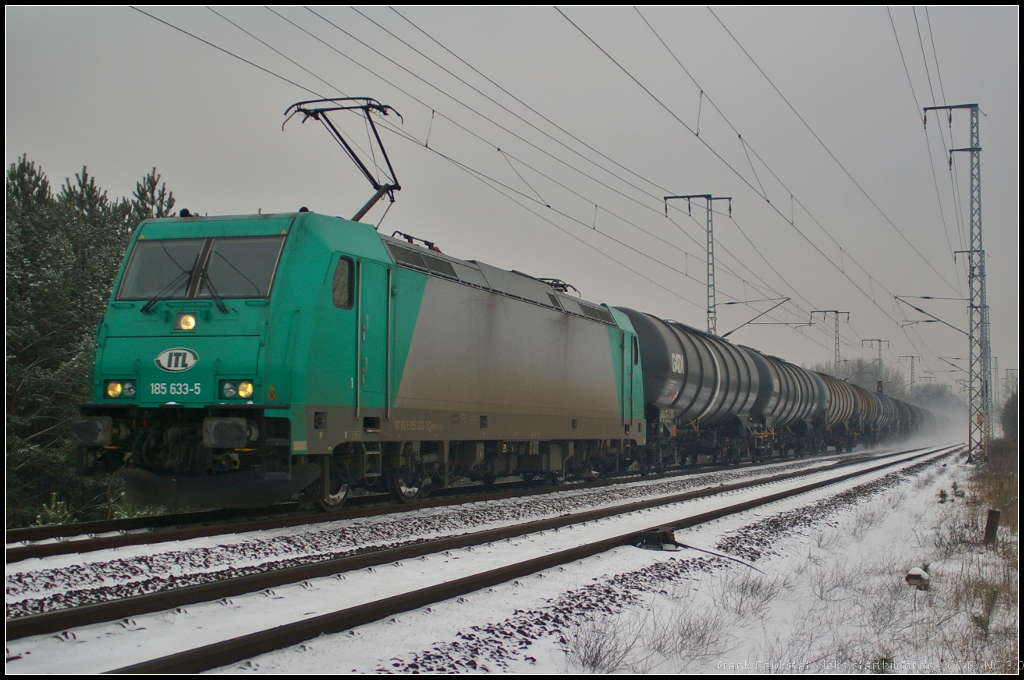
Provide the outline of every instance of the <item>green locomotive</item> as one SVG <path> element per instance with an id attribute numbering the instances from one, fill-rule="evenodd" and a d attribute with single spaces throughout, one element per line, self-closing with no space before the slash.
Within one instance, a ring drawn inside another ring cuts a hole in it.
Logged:
<path id="1" fill-rule="evenodd" d="M 643 387 L 637 337 L 624 313 L 565 294 L 565 286 L 442 254 L 430 245 L 379 235 L 372 225 L 302 211 L 291 214 L 204 218 L 191 216 L 147 221 L 136 230 L 96 338 L 92 402 L 83 406 L 73 434 L 80 445 L 82 473 L 119 470 L 127 482 L 130 503 L 175 506 L 259 507 L 297 497 L 328 510 L 339 508 L 353 490 L 386 491 L 409 503 L 433 488 L 509 475 L 559 479 L 620 467 L 645 440 Z"/>

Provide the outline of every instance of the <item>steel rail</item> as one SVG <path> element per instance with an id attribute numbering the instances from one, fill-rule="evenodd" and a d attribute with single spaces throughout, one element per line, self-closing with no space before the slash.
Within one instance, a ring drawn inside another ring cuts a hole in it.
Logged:
<path id="1" fill-rule="evenodd" d="M 217 510 L 149 516 L 111 520 L 102 520 L 69 524 L 56 524 L 8 529 L 4 532 L 7 544 L 63 538 L 92 534 L 143 529 L 152 529 L 225 520 L 237 516 L 253 515 L 252 508 L 239 510 Z M 297 509 L 296 504 L 292 503 L 285 506 L 274 506 L 264 509 L 264 514 L 274 514 L 278 512 L 290 512 Z"/>

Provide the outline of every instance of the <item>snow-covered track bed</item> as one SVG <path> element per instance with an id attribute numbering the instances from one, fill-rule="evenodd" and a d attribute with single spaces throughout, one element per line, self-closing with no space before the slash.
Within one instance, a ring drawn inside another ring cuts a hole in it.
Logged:
<path id="1" fill-rule="evenodd" d="M 232 617 L 233 625 L 197 625 L 194 631 L 204 631 L 200 638 L 186 636 L 161 644 L 159 654 L 176 648 L 186 649 L 209 642 L 211 629 L 221 638 L 236 633 L 239 639 L 225 644 L 243 659 L 258 653 L 251 645 L 257 639 L 272 646 L 260 651 L 294 643 L 294 635 L 314 637 L 322 632 L 343 629 L 377 618 L 386 617 L 395 612 L 422 607 L 426 603 L 458 596 L 452 589 L 458 584 L 468 592 L 610 549 L 615 546 L 635 544 L 642 529 L 668 524 L 675 527 L 688 526 L 687 522 L 705 521 L 729 512 L 736 512 L 809 489 L 809 485 L 780 479 L 778 475 L 770 481 L 786 486 L 786 490 L 766 495 L 764 490 L 742 491 L 738 487 L 718 487 L 707 491 L 725 495 L 745 495 L 745 499 L 724 509 L 722 501 L 706 499 L 697 503 L 714 509 L 679 519 L 679 508 L 672 508 L 681 498 L 650 500 L 644 504 L 624 503 L 597 513 L 578 514 L 561 520 L 563 527 L 588 521 L 587 530 L 562 532 L 556 537 L 542 533 L 557 525 L 533 522 L 531 527 L 514 529 L 514 534 L 500 542 L 501 532 L 477 532 L 471 536 L 459 537 L 465 547 L 457 556 L 451 553 L 456 547 L 442 548 L 437 542 L 403 548 L 412 550 L 407 557 L 384 550 L 363 557 L 379 559 L 375 566 L 353 566 L 317 583 L 304 580 L 298 585 L 288 587 L 290 603 L 273 602 L 285 598 L 268 589 L 244 598 L 247 604 L 243 607 L 227 599 L 186 610 L 182 608 L 142 619 L 127 618 L 114 625 L 117 632 L 139 637 L 160 637 L 161 633 L 141 634 L 144 629 L 166 629 L 169 621 L 191 619 L 201 609 L 214 619 L 233 609 L 243 608 L 242 617 Z M 79 643 L 90 642 L 105 648 L 95 657 L 104 663 L 129 665 L 137 660 L 120 648 L 107 649 L 104 640 L 112 626 L 94 626 L 77 632 L 69 631 L 53 637 Z M 423 551 L 419 560 L 435 563 L 435 568 L 416 562 L 415 571 L 423 570 L 440 582 L 421 588 L 414 588 L 423 579 L 394 578 L 393 568 L 408 564 L 418 548 Z M 835 483 L 837 477 L 859 474 L 880 466 L 859 462 L 850 467 L 859 469 L 855 473 L 813 472 L 818 486 Z M 501 553 L 502 566 L 496 569 L 480 569 L 480 555 Z M 327 614 L 319 613 L 325 605 L 350 601 L 360 601 Z M 231 663 L 234 658 L 225 661 L 222 657 L 205 657 L 201 664 Z M 42 638 L 23 639 L 17 646 L 36 646 Z M 251 614 L 254 601 L 264 605 L 265 614 Z M 597 533 L 606 535 L 595 540 L 584 540 L 584 534 L 593 534 L 596 527 Z M 311 602 L 295 602 L 292 595 L 304 593 Z M 178 670 L 198 670 L 201 666 L 171 666 Z M 291 618 L 290 623 L 266 625 L 268 618 L 276 622 Z M 909 458 L 905 456 L 884 465 L 899 465 Z M 624 512 L 614 519 L 596 520 L 600 517 Z M 196 653 L 189 652 L 187 663 L 195 664 Z M 913 458 L 929 455 L 932 451 L 914 454 Z M 567 540 L 575 545 L 561 550 Z M 275 635 L 265 632 L 268 628 L 276 628 Z M 108 665 L 95 670 L 110 670 Z M 758 485 L 764 486 L 767 481 L 762 479 Z M 223 647 L 214 654 L 224 654 Z M 344 595 L 337 597 L 339 587 Z M 320 591 L 333 591 L 332 596 Z M 286 637 L 274 639 L 278 633 Z M 156 670 L 155 666 L 143 670 Z"/>

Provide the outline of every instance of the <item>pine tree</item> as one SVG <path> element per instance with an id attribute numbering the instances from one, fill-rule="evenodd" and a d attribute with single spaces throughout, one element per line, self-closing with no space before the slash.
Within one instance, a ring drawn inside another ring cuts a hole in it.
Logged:
<path id="1" fill-rule="evenodd" d="M 1013 393 L 1006 401 L 1000 414 L 1000 423 L 1002 427 L 1004 438 L 1016 441 L 1018 436 L 1018 421 L 1019 417 L 1018 408 L 1018 397 L 1017 393 Z"/>
<path id="2" fill-rule="evenodd" d="M 75 477 L 76 453 L 68 433 L 77 415 L 77 405 L 89 399 L 88 380 L 93 348 L 93 337 L 109 296 L 122 256 L 135 228 L 144 219 L 169 215 L 175 200 L 154 170 L 137 184 L 134 198 L 111 200 L 85 168 L 73 180 L 68 179 L 55 197 L 43 171 L 24 156 L 10 166 L 6 180 L 6 263 L 7 483 L 7 527 L 33 524 L 46 502 L 64 501 L 78 520 L 92 518 L 103 506 L 106 491 L 95 481 Z"/>

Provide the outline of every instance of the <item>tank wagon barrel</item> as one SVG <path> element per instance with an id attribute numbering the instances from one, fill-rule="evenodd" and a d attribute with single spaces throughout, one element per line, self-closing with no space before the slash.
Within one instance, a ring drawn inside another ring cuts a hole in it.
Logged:
<path id="1" fill-rule="evenodd" d="M 569 294 L 565 284 L 446 255 L 429 243 L 380 235 L 373 226 L 303 211 L 285 214 L 204 218 L 191 216 L 146 221 L 135 231 L 96 339 L 91 398 L 74 427 L 82 474 L 118 471 L 126 478 L 130 502 L 146 505 L 252 507 L 293 499 L 337 511 L 352 492 L 389 492 L 399 501 L 412 502 L 435 488 L 514 475 L 560 482 L 634 468 L 645 470 L 694 463 L 699 458 L 731 462 L 786 451 L 813 452 L 915 431 L 937 420 L 931 414 L 651 314 L 590 302 Z"/>
<path id="2" fill-rule="evenodd" d="M 617 308 L 629 318 L 640 339 L 646 402 L 651 408 L 671 411 L 677 425 L 692 422 L 712 424 L 732 416 L 748 414 L 758 398 L 759 379 L 757 367 L 748 353 L 720 339 L 675 322 L 667 321 L 627 308 Z"/>
<path id="3" fill-rule="evenodd" d="M 856 438 L 851 428 L 851 424 L 857 412 L 857 398 L 851 385 L 826 374 L 818 374 L 824 383 L 828 399 L 826 406 L 825 427 L 827 434 L 827 444 L 835 447 L 837 451 L 851 450 Z"/>

